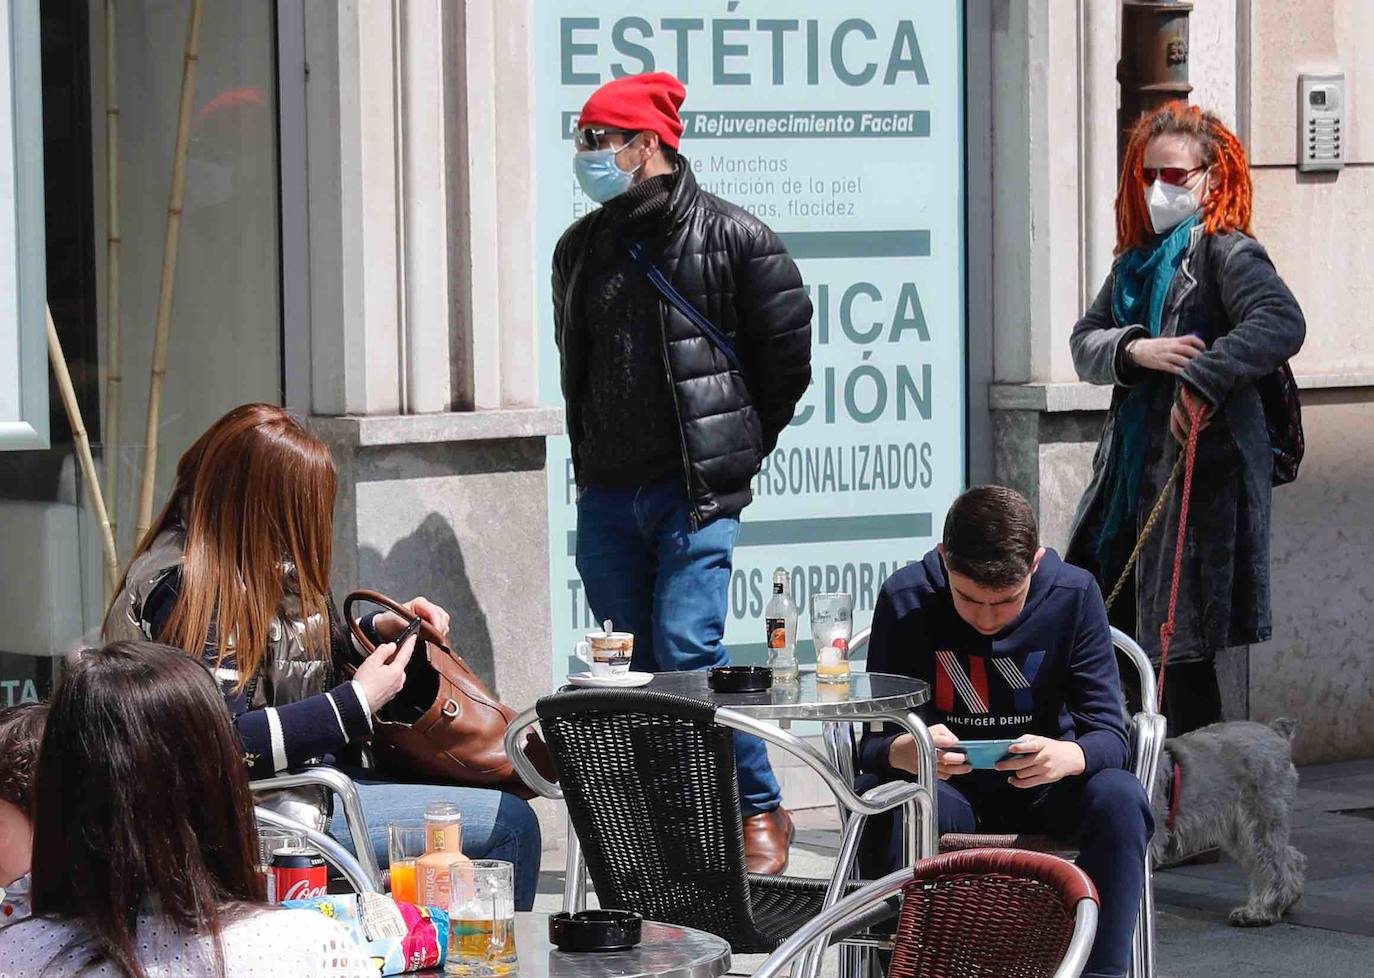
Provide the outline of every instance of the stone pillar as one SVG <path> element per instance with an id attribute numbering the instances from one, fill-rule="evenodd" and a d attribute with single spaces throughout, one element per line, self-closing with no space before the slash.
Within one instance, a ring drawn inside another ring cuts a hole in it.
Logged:
<path id="1" fill-rule="evenodd" d="M 401 113 L 402 241 L 404 287 L 403 356 L 405 365 L 402 407 L 405 414 L 444 411 L 451 407 L 449 270 L 445 139 L 442 10 L 441 0 L 409 0 L 398 7 L 401 30 Z"/>
<path id="2" fill-rule="evenodd" d="M 453 645 L 505 703 L 524 709 L 549 690 L 552 671 L 545 436 L 562 432 L 562 409 L 537 408 L 538 342 L 534 304 L 547 296 L 546 261 L 533 254 L 531 10 L 530 0 L 362 0 L 356 3 L 304 0 L 308 231 L 299 264 L 309 269 L 310 424 L 330 445 L 339 471 L 332 586 L 338 594 L 362 585 L 404 600 L 423 594 L 453 614 Z M 551 806 L 539 806 L 548 838 L 555 835 Z"/>

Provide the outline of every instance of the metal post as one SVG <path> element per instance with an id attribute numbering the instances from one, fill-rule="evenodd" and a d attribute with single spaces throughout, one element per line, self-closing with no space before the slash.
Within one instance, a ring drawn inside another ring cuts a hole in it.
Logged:
<path id="1" fill-rule="evenodd" d="M 822 739 L 828 756 L 843 779 L 852 787 L 855 776 L 853 726 L 848 722 L 825 721 L 822 727 Z M 837 798 L 836 805 L 842 829 L 847 817 L 847 811 Z"/>
<path id="2" fill-rule="evenodd" d="M 566 853 L 563 910 L 570 913 L 575 913 L 586 909 L 586 876 L 585 865 L 582 858 L 580 844 L 573 827 L 570 814 L 566 816 Z"/>
<path id="3" fill-rule="evenodd" d="M 1122 50 L 1117 73 L 1121 88 L 1118 159 L 1123 158 L 1129 132 L 1141 116 L 1172 100 L 1187 100 L 1192 89 L 1188 79 L 1189 36 L 1188 20 L 1193 4 L 1182 0 L 1122 0 Z"/>

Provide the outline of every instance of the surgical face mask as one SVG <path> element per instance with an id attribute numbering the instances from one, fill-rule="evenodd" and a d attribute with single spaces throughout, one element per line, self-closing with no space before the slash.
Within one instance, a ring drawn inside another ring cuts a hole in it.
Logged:
<path id="1" fill-rule="evenodd" d="M 590 199 L 598 203 L 604 203 L 626 192 L 631 186 L 634 176 L 643 164 L 628 172 L 621 169 L 616 160 L 617 153 L 626 147 L 577 152 L 573 158 L 573 169 L 580 186 Z M 625 146 L 633 145 L 633 140 Z"/>
<path id="2" fill-rule="evenodd" d="M 1200 210 L 1202 197 L 1208 181 L 1209 171 L 1205 171 L 1193 189 L 1166 183 L 1157 178 L 1145 191 L 1146 202 L 1154 231 L 1158 234 L 1166 233 Z"/>

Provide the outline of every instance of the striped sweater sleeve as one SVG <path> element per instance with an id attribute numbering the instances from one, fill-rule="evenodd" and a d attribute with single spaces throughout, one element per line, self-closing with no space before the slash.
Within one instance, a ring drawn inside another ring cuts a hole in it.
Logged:
<path id="1" fill-rule="evenodd" d="M 249 709 L 244 691 L 236 689 L 239 677 L 232 658 L 216 663 L 216 652 L 212 645 L 202 651 L 207 666 L 214 672 L 240 740 L 250 779 L 266 778 L 284 770 L 337 754 L 347 744 L 372 735 L 370 712 L 355 682 L 347 681 L 326 692 L 280 706 Z M 177 599 L 176 576 L 167 577 L 152 592 L 144 605 L 143 618 L 154 641 L 162 634 Z"/>
<path id="2" fill-rule="evenodd" d="M 238 713 L 234 720 L 243 748 L 250 779 L 266 777 L 306 762 L 335 754 L 350 742 L 368 736 L 371 731 L 369 718 L 351 682 L 345 682 L 332 690 L 286 705 L 248 710 Z M 222 683 L 222 687 L 233 711 L 231 696 L 242 703 L 242 694 L 234 696 L 231 683 Z"/>

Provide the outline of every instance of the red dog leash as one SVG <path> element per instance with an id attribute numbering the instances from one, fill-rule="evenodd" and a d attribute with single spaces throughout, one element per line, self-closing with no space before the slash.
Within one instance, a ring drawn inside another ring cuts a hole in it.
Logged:
<path id="1" fill-rule="evenodd" d="M 1175 757 L 1173 770 L 1168 818 L 1167 819 L 1167 828 L 1170 832 L 1174 831 L 1178 815 L 1181 790 L 1182 766 Z"/>
<path id="2" fill-rule="evenodd" d="M 1176 628 L 1176 615 L 1183 565 L 1185 542 L 1197 448 L 1200 431 L 1200 423 L 1205 410 L 1202 404 L 1194 408 L 1188 408 L 1190 427 L 1184 455 L 1183 484 L 1167 618 L 1160 628 L 1160 642 L 1161 656 L 1157 687 L 1157 702 L 1162 711 L 1164 702 L 1165 674 L 1169 654 Z"/>

